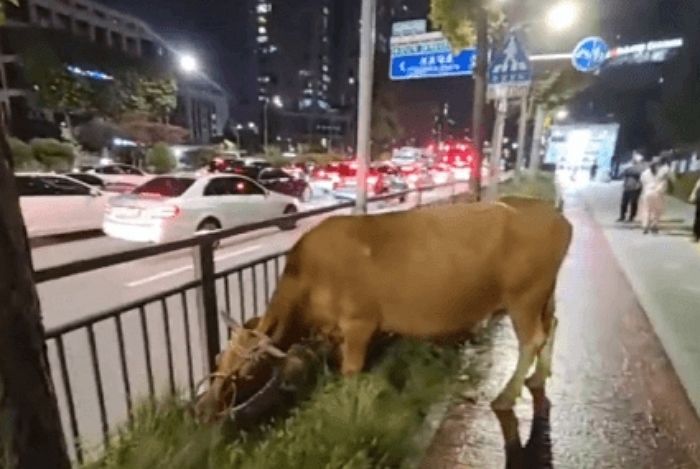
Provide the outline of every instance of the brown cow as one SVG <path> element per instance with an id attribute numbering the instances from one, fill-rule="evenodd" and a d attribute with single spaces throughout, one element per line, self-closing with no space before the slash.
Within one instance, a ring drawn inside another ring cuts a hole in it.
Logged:
<path id="1" fill-rule="evenodd" d="M 492 406 L 497 409 L 510 409 L 520 394 L 530 368 L 537 357 L 537 367 L 527 383 L 532 389 L 543 387 L 550 373 L 553 336 L 556 325 L 553 296 L 558 273 L 571 241 L 572 229 L 567 220 L 550 205 L 540 201 L 510 197 L 501 203 L 440 206 L 413 211 L 372 216 L 345 216 L 328 219 L 302 237 L 289 254 L 283 277 L 256 331 L 272 339 L 272 343 L 284 350 L 312 330 L 340 339 L 343 375 L 362 371 L 369 342 L 376 333 L 385 332 L 415 337 L 432 338 L 455 336 L 470 330 L 498 310 L 508 310 L 520 345 L 518 364 L 512 377 Z M 227 374 L 236 370 L 220 370 Z"/>

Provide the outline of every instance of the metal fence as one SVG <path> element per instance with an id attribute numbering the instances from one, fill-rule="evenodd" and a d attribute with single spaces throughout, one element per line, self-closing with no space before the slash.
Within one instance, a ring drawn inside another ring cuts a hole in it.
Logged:
<path id="1" fill-rule="evenodd" d="M 162 292 L 46 331 L 47 352 L 66 437 L 73 459 L 82 464 L 92 451 L 107 447 L 118 430 L 132 421 L 136 409 L 141 403 L 172 395 L 193 398 L 196 392 L 195 385 L 215 367 L 215 358 L 230 333 L 218 314 L 222 310 L 241 323 L 264 312 L 285 265 L 286 253 L 280 252 L 255 261 L 217 272 L 215 266 L 214 252 L 216 243 L 223 239 L 265 228 L 274 227 L 290 219 L 299 220 L 350 208 L 354 203 L 346 202 L 281 218 L 202 235 L 194 238 L 56 266 L 35 272 L 35 280 L 40 283 L 80 274 L 188 248 L 192 250 L 196 275 L 194 280 Z M 449 200 L 457 193 L 454 183 L 426 189 L 373 198 L 373 203 L 402 198 L 415 193 L 418 206 L 422 204 L 423 191 L 451 187 Z"/>

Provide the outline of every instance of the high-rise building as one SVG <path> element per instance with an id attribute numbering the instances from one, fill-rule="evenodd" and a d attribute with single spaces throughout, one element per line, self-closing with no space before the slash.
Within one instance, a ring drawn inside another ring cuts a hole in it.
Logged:
<path id="1" fill-rule="evenodd" d="M 306 143 L 338 148 L 351 142 L 351 123 L 356 102 L 359 2 L 339 0 L 249 0 L 249 31 L 255 41 L 246 41 L 248 51 L 253 57 L 253 76 L 247 78 L 254 80 L 256 86 L 254 103 L 250 98 L 250 88 L 240 89 L 239 102 L 246 102 L 261 126 L 269 125 L 269 143 L 279 142 L 283 148 L 290 144 Z"/>

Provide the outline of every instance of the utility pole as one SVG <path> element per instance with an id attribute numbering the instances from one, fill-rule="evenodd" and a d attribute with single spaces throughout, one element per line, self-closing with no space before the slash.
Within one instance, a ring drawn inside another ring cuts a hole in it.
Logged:
<path id="1" fill-rule="evenodd" d="M 515 176 L 516 180 L 520 180 L 524 160 L 527 128 L 529 102 L 528 94 L 521 97 L 520 106 L 520 116 L 518 136 L 518 144 L 515 168 Z"/>
<path id="2" fill-rule="evenodd" d="M 476 149 L 476 159 L 471 177 L 471 189 L 477 200 L 481 200 L 481 180 L 483 149 L 484 138 L 483 133 L 484 112 L 487 84 L 488 52 L 489 47 L 488 34 L 488 15 L 485 7 L 476 7 L 476 14 L 477 46 L 477 56 L 474 77 L 475 84 L 473 114 L 473 142 Z"/>
<path id="3" fill-rule="evenodd" d="M 505 122 L 507 114 L 508 102 L 506 98 L 496 99 L 496 121 L 494 127 L 492 141 L 490 162 L 489 167 L 490 171 L 489 186 L 487 192 L 487 200 L 494 201 L 498 199 L 498 190 L 501 160 Z"/>
<path id="4" fill-rule="evenodd" d="M 538 104 L 536 110 L 535 125 L 533 135 L 533 139 L 530 157 L 529 171 L 534 174 L 540 169 L 541 141 L 544 129 L 544 123 L 546 115 L 546 111 L 544 105 Z"/>
<path id="5" fill-rule="evenodd" d="M 359 93 L 357 133 L 357 186 L 355 214 L 367 214 L 367 178 L 371 155 L 371 143 L 370 138 L 372 111 L 372 99 L 374 66 L 375 33 L 376 11 L 376 0 L 362 0 L 360 46 L 359 77 Z"/>

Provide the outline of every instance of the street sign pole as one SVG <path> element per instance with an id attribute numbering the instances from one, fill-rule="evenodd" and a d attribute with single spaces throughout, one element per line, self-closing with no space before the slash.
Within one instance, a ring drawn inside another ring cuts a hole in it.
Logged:
<path id="1" fill-rule="evenodd" d="M 528 110 L 528 105 L 529 97 L 526 93 L 520 100 L 520 116 L 518 134 L 518 144 L 515 168 L 515 178 L 519 181 L 521 176 L 524 159 L 527 132 Z"/>
<path id="2" fill-rule="evenodd" d="M 359 75 L 359 103 L 357 129 L 357 186 L 355 214 L 367 214 L 367 178 L 371 155 L 371 140 L 370 142 L 372 96 L 374 65 L 375 28 L 376 14 L 376 0 L 362 0 Z"/>

